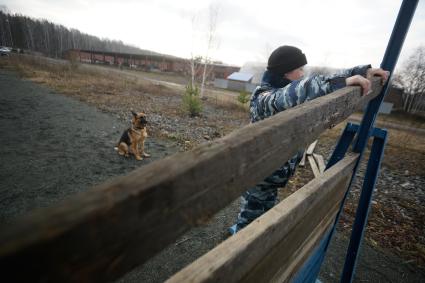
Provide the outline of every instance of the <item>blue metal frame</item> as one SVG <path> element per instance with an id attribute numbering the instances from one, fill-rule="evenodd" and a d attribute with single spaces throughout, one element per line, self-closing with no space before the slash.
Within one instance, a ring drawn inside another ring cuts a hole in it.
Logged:
<path id="1" fill-rule="evenodd" d="M 317 275 L 320 270 L 321 264 L 324 258 L 328 239 L 330 237 L 331 229 L 328 230 L 325 234 L 306 262 L 305 262 L 300 270 L 296 274 L 291 282 L 292 283 L 317 282 Z"/>
<path id="2" fill-rule="evenodd" d="M 381 68 L 390 71 L 392 75 L 400 53 L 411 22 L 419 0 L 403 0 L 389 41 L 381 64 Z M 353 149 L 354 152 L 361 153 L 363 152 L 369 138 L 371 129 L 372 129 L 380 106 L 387 92 L 389 79 L 380 94 L 380 95 L 373 99 L 368 105 L 361 124 L 359 133 Z"/>
<path id="3" fill-rule="evenodd" d="M 370 136 L 375 135 L 370 156 L 356 215 L 355 223 L 354 223 L 349 246 L 347 253 L 343 271 L 341 278 L 341 282 L 352 282 L 359 250 L 367 220 L 371 200 L 384 150 L 387 135 L 386 131 L 374 128 L 374 123 L 378 113 L 379 108 L 388 90 L 388 85 L 390 80 L 389 79 L 380 94 L 369 103 L 361 123 L 356 140 L 353 147 L 353 151 L 360 154 L 359 158 L 355 166 L 350 186 L 354 179 Z M 392 75 L 396 64 L 419 0 L 404 0 L 401 6 L 385 53 L 381 64 L 381 68 L 388 70 Z M 337 219 L 343 208 L 342 205 Z M 343 204 L 346 202 L 344 198 Z M 346 191 L 349 191 L 350 187 Z"/>
<path id="4" fill-rule="evenodd" d="M 335 164 L 342 159 L 343 159 L 357 132 L 359 128 L 359 125 L 350 123 L 347 123 L 347 124 L 330 158 L 326 166 L 326 170 Z"/>
<path id="5" fill-rule="evenodd" d="M 343 272 L 341 278 L 341 282 L 352 282 L 359 250 L 364 230 L 366 223 L 372 195 L 375 185 L 386 140 L 386 131 L 374 128 L 374 123 L 380 106 L 388 90 L 388 86 L 390 79 L 384 86 L 380 94 L 369 103 L 366 110 L 359 128 L 357 136 L 352 151 L 361 154 L 354 168 L 351 181 L 346 193 L 329 239 L 330 241 L 344 204 L 352 183 L 356 176 L 357 171 L 370 136 L 375 134 L 371 155 L 369 159 L 368 166 L 364 181 L 361 195 L 352 232 Z M 401 6 L 380 68 L 390 71 L 392 75 L 411 22 L 419 0 L 404 0 Z M 341 152 L 334 152 L 335 159 L 341 158 L 344 154 Z M 350 134 L 345 131 L 347 137 Z"/>
<path id="6" fill-rule="evenodd" d="M 380 167 L 387 138 L 387 131 L 375 127 L 371 133 L 374 138 L 362 190 L 352 231 L 351 237 L 341 278 L 341 282 L 352 282 L 360 247 L 366 225 L 372 197 Z M 335 223 L 323 237 L 321 241 L 312 254 L 295 276 L 292 282 L 296 283 L 307 282 L 314 282 L 317 278 L 329 244 L 332 236 L 336 228 L 336 224 L 343 209 L 339 209 Z M 352 142 L 355 135 L 358 132 L 360 125 L 348 123 L 328 164 L 329 165 L 333 159 L 335 163 L 342 159 L 349 146 Z"/>
<path id="7" fill-rule="evenodd" d="M 343 271 L 341 278 L 341 282 L 352 282 L 353 277 L 360 247 L 366 225 L 371 203 L 372 197 L 379 171 L 380 166 L 382 159 L 387 138 L 387 131 L 375 127 L 373 133 L 374 138 L 365 176 L 360 198 L 352 231 Z"/>
<path id="8" fill-rule="evenodd" d="M 330 230 L 323 238 L 320 244 L 295 276 L 293 282 L 315 282 L 328 247 L 334 232 L 351 186 L 355 179 L 358 167 L 361 161 L 368 141 L 372 135 L 374 139 L 357 211 L 341 279 L 341 282 L 352 282 L 359 250 L 367 220 L 370 204 L 385 146 L 387 131 L 373 127 L 380 106 L 387 92 L 388 88 L 389 79 L 378 96 L 369 102 L 360 126 L 354 124 L 348 123 L 327 165 L 326 170 L 343 158 L 352 143 L 355 136 L 358 134 L 353 146 L 352 151 L 360 154 L 353 171 L 352 177 L 333 225 Z M 380 67 L 389 71 L 392 75 L 411 22 L 419 0 L 403 0 L 385 53 Z"/>

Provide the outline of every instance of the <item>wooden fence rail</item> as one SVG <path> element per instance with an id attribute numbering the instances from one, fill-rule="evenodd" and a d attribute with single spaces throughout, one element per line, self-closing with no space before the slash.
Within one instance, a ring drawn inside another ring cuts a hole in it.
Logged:
<path id="1" fill-rule="evenodd" d="M 82 193 L 52 207 L 37 210 L 30 214 L 17 219 L 16 223 L 0 226 L 0 271 L 6 281 L 100 282 L 109 281 L 118 277 L 151 257 L 194 225 L 201 223 L 235 199 L 246 189 L 267 176 L 292 156 L 299 148 L 303 148 L 317 138 L 320 133 L 347 118 L 350 114 L 376 96 L 382 87 L 376 78 L 373 82 L 373 93 L 367 96 L 360 96 L 360 87 L 349 87 L 280 113 L 270 118 L 238 130 L 221 139 L 201 146 L 189 152 L 177 154 L 150 164 L 131 173 L 127 176 L 121 177 Z"/>
<path id="2" fill-rule="evenodd" d="M 306 185 L 285 199 L 265 214 L 260 217 L 251 224 L 181 271 L 168 280 L 167 283 L 186 282 L 270 282 L 268 281 L 279 282 L 287 281 L 293 275 L 322 237 L 334 220 L 342 199 L 352 175 L 354 166 L 358 155 L 347 157 L 336 164 L 319 177 L 314 179 Z"/>

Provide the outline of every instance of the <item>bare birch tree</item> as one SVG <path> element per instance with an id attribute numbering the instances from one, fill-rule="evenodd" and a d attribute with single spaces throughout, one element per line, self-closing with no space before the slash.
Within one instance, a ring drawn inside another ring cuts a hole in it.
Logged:
<path id="1" fill-rule="evenodd" d="M 425 46 L 421 46 L 416 48 L 410 57 L 406 61 L 403 66 L 399 74 L 395 75 L 393 80 L 393 84 L 404 89 L 403 100 L 403 106 L 405 111 L 411 113 L 416 113 L 420 111 L 425 111 Z"/>
<path id="2" fill-rule="evenodd" d="M 216 4 L 210 4 L 208 11 L 208 21 L 206 35 L 206 50 L 205 54 L 203 58 L 203 69 L 201 85 L 200 92 L 200 97 L 202 98 L 204 94 L 206 80 L 209 72 L 207 70 L 211 63 L 211 54 L 212 50 L 218 47 L 218 43 L 216 31 L 217 31 L 218 18 L 219 14 L 219 6 Z"/>
<path id="3" fill-rule="evenodd" d="M 197 14 L 193 14 L 191 18 L 191 50 L 189 62 L 190 81 L 190 85 L 193 90 L 195 87 L 196 81 L 196 77 L 200 69 L 199 69 L 201 65 L 202 59 L 202 57 L 194 55 L 195 33 L 195 27 L 197 24 L 198 18 Z"/>

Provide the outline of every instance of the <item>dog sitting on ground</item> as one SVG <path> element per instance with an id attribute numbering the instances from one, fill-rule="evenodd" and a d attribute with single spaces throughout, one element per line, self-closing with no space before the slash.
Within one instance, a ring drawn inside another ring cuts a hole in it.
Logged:
<path id="1" fill-rule="evenodd" d="M 137 160 L 143 160 L 142 156 L 145 157 L 149 157 L 151 156 L 144 151 L 145 144 L 145 140 L 147 137 L 147 132 L 146 127 L 147 123 L 146 114 L 142 113 L 136 113 L 132 111 L 132 118 L 131 127 L 124 132 L 119 140 L 118 145 L 114 148 L 117 150 L 119 155 L 123 155 L 128 158 L 131 152 Z M 140 145 L 140 150 L 138 149 Z"/>

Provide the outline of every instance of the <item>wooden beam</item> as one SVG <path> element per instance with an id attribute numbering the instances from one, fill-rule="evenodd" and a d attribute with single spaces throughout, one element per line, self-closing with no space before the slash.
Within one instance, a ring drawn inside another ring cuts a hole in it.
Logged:
<path id="1" fill-rule="evenodd" d="M 381 87 L 377 79 L 373 83 L 374 94 L 361 96 L 359 87 L 349 87 L 311 101 L 235 131 L 221 139 L 201 146 L 189 152 L 177 154 L 150 164 L 134 171 L 127 176 L 116 179 L 68 199 L 53 207 L 37 210 L 30 214 L 17 219 L 15 223 L 0 226 L 0 271 L 6 281 L 71 281 L 75 282 L 88 281 L 92 282 L 109 281 L 118 277 L 151 257 L 194 225 L 201 223 L 234 200 L 245 190 L 270 174 L 302 148 L 317 138 L 321 132 L 341 122 L 357 109 L 362 107 L 379 93 Z"/>
<path id="2" fill-rule="evenodd" d="M 329 229 L 329 225 L 334 219 L 351 177 L 358 155 L 354 155 L 345 158 L 332 167 L 287 198 L 239 232 L 170 278 L 166 283 L 189 282 L 286 282 L 294 275 L 318 243 L 325 232 Z"/>
<path id="3" fill-rule="evenodd" d="M 306 153 L 308 155 L 312 155 L 314 151 L 316 145 L 318 141 L 319 140 L 316 140 L 308 146 Z"/>
<path id="4" fill-rule="evenodd" d="M 315 161 L 314 157 L 312 155 L 308 155 L 307 157 L 311 168 L 313 172 L 315 178 L 319 177 L 321 174 L 320 170 L 319 170 L 318 166 Z"/>
<path id="5" fill-rule="evenodd" d="M 323 173 L 325 170 L 325 166 L 326 168 L 325 164 L 324 159 L 322 155 L 313 153 L 314 160 L 315 160 L 317 165 L 320 172 L 321 173 Z"/>

